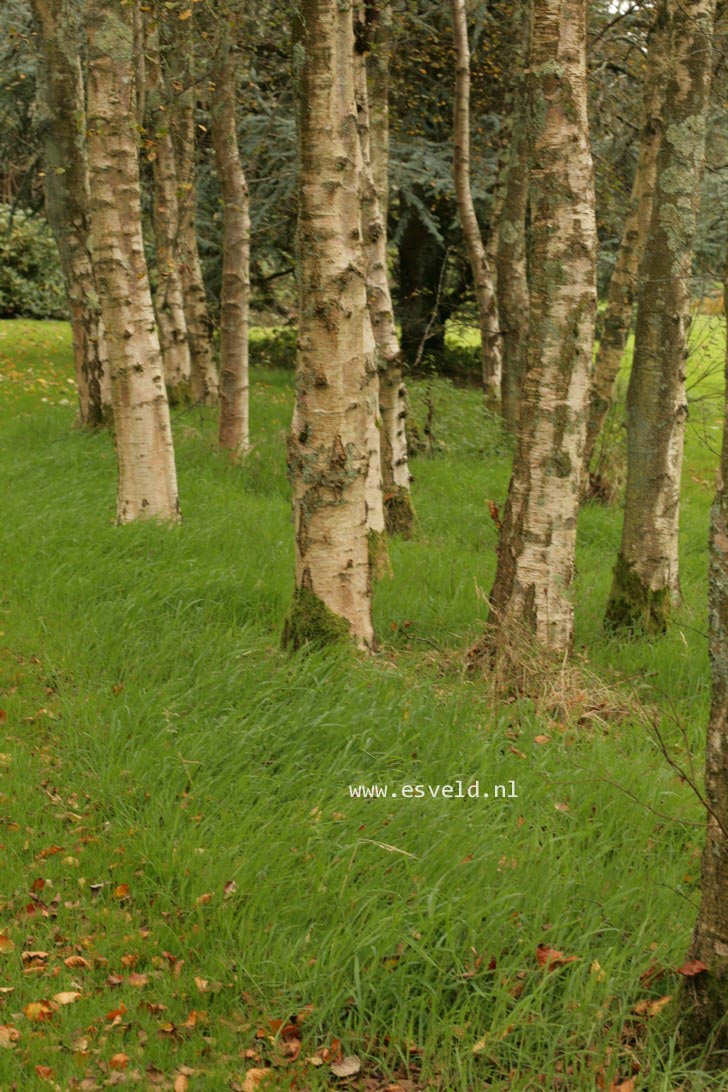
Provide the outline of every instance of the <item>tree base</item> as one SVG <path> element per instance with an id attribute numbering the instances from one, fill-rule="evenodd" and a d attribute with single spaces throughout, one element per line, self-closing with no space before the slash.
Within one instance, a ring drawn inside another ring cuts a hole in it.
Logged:
<path id="1" fill-rule="evenodd" d="M 682 1006 L 685 1013 L 681 1027 L 683 1044 L 687 1047 L 707 1049 L 705 1064 L 710 1068 L 728 1070 L 728 968 L 724 974 L 703 972 L 686 980 L 681 997 Z"/>
<path id="2" fill-rule="evenodd" d="M 385 522 L 387 533 L 391 535 L 399 534 L 404 538 L 410 538 L 414 531 L 415 515 L 409 490 L 401 486 L 395 486 L 387 495 L 384 500 Z"/>
<path id="3" fill-rule="evenodd" d="M 663 588 L 655 591 L 646 586 L 620 553 L 614 570 L 612 586 L 605 616 L 605 627 L 612 630 L 626 629 L 649 634 L 663 634 L 666 630 L 670 615 L 672 600 L 670 588 Z"/>
<path id="4" fill-rule="evenodd" d="M 350 626 L 344 618 L 337 615 L 309 588 L 301 587 L 296 589 L 284 623 L 281 638 L 281 646 L 283 650 L 296 651 L 307 645 L 319 647 L 350 639 Z"/>

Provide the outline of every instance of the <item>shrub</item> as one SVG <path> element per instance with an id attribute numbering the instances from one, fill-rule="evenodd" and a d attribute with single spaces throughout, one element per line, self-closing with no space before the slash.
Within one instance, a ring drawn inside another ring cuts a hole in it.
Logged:
<path id="1" fill-rule="evenodd" d="M 15 210 L 13 216 L 9 206 L 0 204 L 0 318 L 64 319 L 68 317 L 65 288 L 57 248 L 47 221 L 24 210 Z"/>

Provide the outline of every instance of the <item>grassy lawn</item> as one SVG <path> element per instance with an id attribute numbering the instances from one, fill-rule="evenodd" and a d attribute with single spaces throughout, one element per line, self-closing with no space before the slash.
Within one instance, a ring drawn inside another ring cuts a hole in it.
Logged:
<path id="1" fill-rule="evenodd" d="M 69 333 L 62 323 L 0 322 L 0 477 L 4 484 L 0 552 L 0 1089 L 88 1088 L 121 1082 L 147 1087 L 251 1090 L 268 1065 L 260 1089 L 616 1089 L 625 1092 L 726 1088 L 726 1074 L 709 1077 L 676 1050 L 676 997 L 695 913 L 703 816 L 689 789 L 669 766 L 642 718 L 552 711 L 525 699 L 495 705 L 488 685 L 463 673 L 463 652 L 480 631 L 495 560 L 496 531 L 486 501 L 502 504 L 508 484 L 510 443 L 475 391 L 423 380 L 412 386 L 412 414 L 420 429 L 431 402 L 434 445 L 412 461 L 419 528 L 413 541 L 391 543 L 394 577 L 376 590 L 375 619 L 382 652 L 367 662 L 342 649 L 287 658 L 278 649 L 279 629 L 292 592 L 293 541 L 283 444 L 292 406 L 292 373 L 258 368 L 252 382 L 253 453 L 239 468 L 215 451 L 215 415 L 198 409 L 175 415 L 183 525 L 114 527 L 115 465 L 111 436 L 76 432 Z M 696 324 L 681 533 L 683 603 L 665 639 L 628 641 L 606 637 L 600 628 L 620 530 L 620 507 L 588 505 L 580 516 L 577 589 L 577 652 L 627 694 L 634 688 L 663 710 L 662 733 L 677 762 L 700 766 L 708 700 L 706 625 L 707 525 L 721 426 L 722 330 L 716 318 Z M 348 785 L 452 782 L 516 785 L 509 799 L 352 799 Z M 359 1077 L 339 1078 L 329 1064 L 343 1053 L 363 1060 Z M 546 971 L 536 955 L 544 944 L 576 959 Z"/>

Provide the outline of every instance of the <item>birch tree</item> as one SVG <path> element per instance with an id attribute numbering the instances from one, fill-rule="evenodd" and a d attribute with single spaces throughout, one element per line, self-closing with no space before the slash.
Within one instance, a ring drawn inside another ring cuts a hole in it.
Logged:
<path id="1" fill-rule="evenodd" d="M 236 114 L 236 78 L 235 57 L 228 27 L 215 59 L 213 73 L 214 91 L 210 114 L 215 162 L 223 204 L 223 260 L 220 322 L 219 445 L 235 456 L 243 455 L 249 447 L 249 368 L 250 231 L 249 196 L 238 145 Z"/>
<path id="2" fill-rule="evenodd" d="M 154 517 L 172 521 L 180 517 L 170 417 L 142 239 L 138 149 L 134 127 L 129 120 L 135 116 L 135 93 L 132 10 L 123 0 L 101 0 L 90 7 L 88 18 L 88 152 L 92 246 L 109 358 L 118 469 L 117 518 L 120 523 Z"/>
<path id="3" fill-rule="evenodd" d="M 361 648 L 372 647 L 371 586 L 366 491 L 368 464 L 365 392 L 367 384 L 366 336 L 367 310 L 365 264 L 360 228 L 360 163 L 354 86 L 352 5 L 344 0 L 302 0 L 294 61 L 298 87 L 300 172 L 298 237 L 299 319 L 295 408 L 288 448 L 288 463 L 293 492 L 296 590 L 284 627 L 283 646 L 296 648 L 309 641 L 326 642 L 349 635 Z"/>
<path id="4" fill-rule="evenodd" d="M 81 28 L 69 0 L 32 0 L 32 8 L 38 34 L 39 60 L 37 67 L 38 108 L 37 121 L 43 144 L 44 178 L 48 218 L 57 243 L 70 307 L 76 379 L 79 402 L 79 422 L 83 427 L 94 428 L 107 423 L 111 409 L 111 391 L 104 334 L 91 254 L 88 167 L 86 148 L 86 111 L 81 59 Z"/>
<path id="5" fill-rule="evenodd" d="M 665 94 L 653 206 L 643 260 L 640 266 L 634 358 L 627 397 L 628 466 L 622 538 L 606 615 L 607 625 L 660 632 L 665 629 L 672 604 L 679 599 L 678 541 L 680 482 L 686 417 L 685 365 L 690 314 L 690 274 L 705 143 L 706 115 L 710 91 L 712 39 L 716 0 L 668 0 L 669 25 L 665 66 Z"/>
<path id="6" fill-rule="evenodd" d="M 649 40 L 648 54 L 645 62 L 643 119 L 639 142 L 637 162 L 629 206 L 613 272 L 610 280 L 591 388 L 584 456 L 585 486 L 593 455 L 607 415 L 613 403 L 614 389 L 630 331 L 640 265 L 650 225 L 661 131 L 661 114 L 664 95 L 663 70 L 667 57 L 666 25 L 667 21 L 666 2 L 662 0 L 658 7 Z"/>
<path id="7" fill-rule="evenodd" d="M 465 0 L 451 0 L 453 31 L 456 54 L 456 78 L 454 100 L 454 146 L 453 171 L 458 213 L 472 271 L 480 327 L 483 385 L 488 395 L 498 398 L 500 391 L 502 361 L 496 297 L 492 277 L 472 198 L 470 178 L 470 57 Z"/>
<path id="8" fill-rule="evenodd" d="M 179 218 L 177 197 L 179 189 L 170 113 L 166 100 L 159 43 L 159 33 L 154 10 L 145 13 L 144 28 L 146 94 L 147 153 L 152 162 L 153 191 L 152 196 L 152 219 L 155 239 L 158 283 L 154 301 L 168 397 L 171 404 L 185 404 L 191 398 L 191 361 L 178 252 Z"/>
<path id="9" fill-rule="evenodd" d="M 367 250 L 369 311 L 379 358 L 379 390 L 382 487 L 386 529 L 390 534 L 411 535 L 414 525 L 414 511 L 411 499 L 406 430 L 407 406 L 406 388 L 403 377 L 401 348 L 394 318 L 387 262 L 387 232 L 389 140 L 389 67 L 392 44 L 391 5 L 384 2 L 370 28 L 371 37 L 365 65 L 369 145 L 369 162 L 373 187 L 368 190 L 368 222 L 365 209 L 364 239 Z"/>
<path id="10" fill-rule="evenodd" d="M 529 149 L 533 260 L 527 375 L 524 382 L 517 448 L 501 532 L 486 647 L 506 664 L 511 640 L 515 631 L 524 630 L 545 648 L 563 654 L 572 644 L 573 608 L 567 591 L 572 583 L 585 417 L 594 330 L 596 242 L 593 177 L 587 117 L 586 53 L 586 0 L 534 0 L 529 71 L 530 137 Z"/>

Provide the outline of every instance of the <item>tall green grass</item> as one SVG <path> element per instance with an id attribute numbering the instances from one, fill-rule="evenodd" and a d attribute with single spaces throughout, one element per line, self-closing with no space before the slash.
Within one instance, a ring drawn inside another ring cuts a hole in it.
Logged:
<path id="1" fill-rule="evenodd" d="M 395 578 L 377 586 L 374 611 L 382 652 L 368 662 L 341 648 L 287 658 L 278 649 L 279 630 L 292 590 L 293 546 L 283 443 L 292 405 L 291 374 L 259 369 L 252 382 L 253 451 L 241 468 L 215 451 L 215 415 L 198 409 L 176 414 L 174 426 L 184 523 L 176 528 L 113 525 L 115 469 L 111 437 L 74 432 L 68 333 L 60 324 L 0 323 L 0 472 L 2 476 L 0 674 L 6 719 L 0 727 L 0 927 L 16 948 L 1 954 L 0 1022 L 21 1031 L 16 1047 L 0 1051 L 0 1089 L 46 1087 L 34 1066 L 50 1066 L 60 1088 L 91 1074 L 101 1083 L 119 1051 L 143 1084 L 150 1064 L 172 1079 L 181 1064 L 194 1069 L 190 1087 L 220 1089 L 282 1052 L 269 1023 L 314 1006 L 303 1026 L 303 1058 L 335 1037 L 364 1060 L 367 1074 L 402 1075 L 446 1089 L 592 1089 L 632 1077 L 638 1090 L 725 1088 L 725 1076 L 703 1074 L 700 1059 L 680 1056 L 675 1001 L 649 1020 L 633 1013 L 638 1001 L 676 994 L 696 908 L 703 815 L 637 717 L 583 725 L 540 719 L 528 700 L 494 706 L 486 684 L 463 673 L 461 653 L 480 631 L 495 560 L 496 531 L 486 501 L 504 502 L 511 444 L 476 392 L 435 380 L 413 385 L 411 414 L 420 425 L 432 405 L 433 448 L 412 461 L 418 534 L 390 545 Z M 678 761 L 699 763 L 709 697 L 705 641 L 707 524 L 720 422 L 720 373 L 713 370 L 692 392 L 681 540 L 683 603 L 665 639 L 628 641 L 605 636 L 600 626 L 621 525 L 619 507 L 585 506 L 579 524 L 576 651 L 665 709 L 664 736 Z M 478 778 L 482 787 L 516 781 L 516 799 L 351 799 L 349 784 L 438 784 Z M 26 1004 L 75 987 L 83 996 L 39 1024 L 22 1014 Z M 720 330 L 715 320 L 700 327 L 707 342 L 691 362 L 691 375 L 720 360 Z M 548 973 L 537 965 L 540 943 L 579 959 Z M 296 1087 L 330 1087 L 328 1067 L 307 1066 Z M 50 953 L 43 971 L 24 975 L 20 953 L 31 948 Z M 293 1067 L 281 1064 L 266 1087 L 289 1088 Z M 64 966 L 74 952 L 90 961 L 87 970 Z M 130 983 L 129 955 L 148 984 Z M 88 1040 L 86 1053 L 71 1049 L 78 1031 Z M 125 1005 L 117 1027 L 105 1016 Z"/>

